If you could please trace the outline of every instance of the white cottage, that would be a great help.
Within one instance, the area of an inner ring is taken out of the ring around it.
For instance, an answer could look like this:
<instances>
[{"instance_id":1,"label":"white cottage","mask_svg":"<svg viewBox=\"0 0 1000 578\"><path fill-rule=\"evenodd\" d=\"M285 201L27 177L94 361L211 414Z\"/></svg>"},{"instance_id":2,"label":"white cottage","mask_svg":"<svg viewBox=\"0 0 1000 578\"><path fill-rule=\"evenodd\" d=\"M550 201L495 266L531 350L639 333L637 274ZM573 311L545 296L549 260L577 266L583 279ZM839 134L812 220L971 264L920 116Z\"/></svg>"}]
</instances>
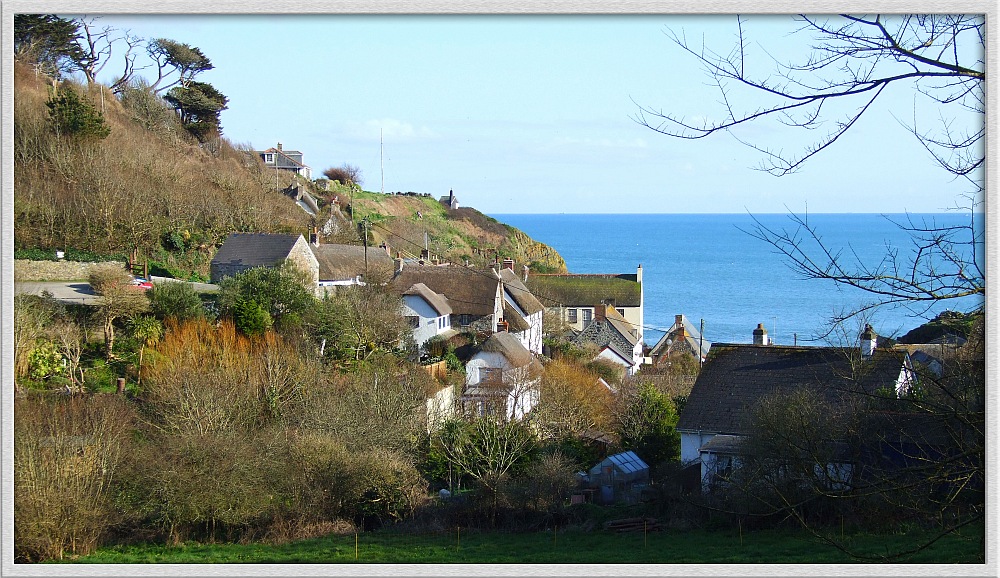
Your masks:
<instances>
[{"instance_id":1,"label":"white cottage","mask_svg":"<svg viewBox=\"0 0 1000 578\"><path fill-rule=\"evenodd\" d=\"M519 339L511 333L499 332L490 336L480 349L466 364L466 384L461 400L464 411L482 415L502 412L507 419L521 420L537 404L539 397L538 385L542 369L541 364L523 345Z\"/></svg>"}]
</instances>

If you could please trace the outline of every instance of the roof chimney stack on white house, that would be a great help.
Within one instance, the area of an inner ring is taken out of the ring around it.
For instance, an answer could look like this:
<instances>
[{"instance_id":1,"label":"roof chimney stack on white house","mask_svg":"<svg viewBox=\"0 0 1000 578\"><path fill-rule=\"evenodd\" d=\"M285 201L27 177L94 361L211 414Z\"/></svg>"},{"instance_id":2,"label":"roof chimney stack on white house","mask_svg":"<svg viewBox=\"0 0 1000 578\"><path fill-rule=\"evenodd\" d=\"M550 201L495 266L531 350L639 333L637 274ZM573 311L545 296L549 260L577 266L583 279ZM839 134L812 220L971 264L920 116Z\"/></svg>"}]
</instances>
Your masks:
<instances>
[{"instance_id":1,"label":"roof chimney stack on white house","mask_svg":"<svg viewBox=\"0 0 1000 578\"><path fill-rule=\"evenodd\" d=\"M513 271L514 263L515 262L511 259L508 258L503 260L502 265L503 268L508 269Z\"/></svg>"},{"instance_id":2,"label":"roof chimney stack on white house","mask_svg":"<svg viewBox=\"0 0 1000 578\"><path fill-rule=\"evenodd\" d=\"M769 345L770 341L767 332L762 323L759 323L756 329L753 330L753 345Z\"/></svg>"},{"instance_id":3,"label":"roof chimney stack on white house","mask_svg":"<svg viewBox=\"0 0 1000 578\"><path fill-rule=\"evenodd\" d=\"M282 143L278 142L276 148L278 151L282 151Z\"/></svg>"},{"instance_id":4,"label":"roof chimney stack on white house","mask_svg":"<svg viewBox=\"0 0 1000 578\"><path fill-rule=\"evenodd\" d=\"M876 348L877 340L877 336L870 324L866 324L864 329L860 336L860 346L863 359L868 359L873 355Z\"/></svg>"}]
</instances>

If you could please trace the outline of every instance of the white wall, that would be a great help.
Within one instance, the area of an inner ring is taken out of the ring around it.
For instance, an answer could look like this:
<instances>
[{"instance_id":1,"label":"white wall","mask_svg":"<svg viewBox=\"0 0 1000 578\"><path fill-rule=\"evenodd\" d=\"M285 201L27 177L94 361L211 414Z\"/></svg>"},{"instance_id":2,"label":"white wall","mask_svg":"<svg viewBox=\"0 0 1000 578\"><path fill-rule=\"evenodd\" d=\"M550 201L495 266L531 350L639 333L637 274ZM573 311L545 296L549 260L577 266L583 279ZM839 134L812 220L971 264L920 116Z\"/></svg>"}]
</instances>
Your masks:
<instances>
[{"instance_id":1,"label":"white wall","mask_svg":"<svg viewBox=\"0 0 1000 578\"><path fill-rule=\"evenodd\" d=\"M415 343L418 347L422 347L426 341L450 328L450 320L447 316L441 317L423 298L416 295L403 295L402 313L403 317L414 316L419 318L417 327L412 330ZM441 319L445 319L445 326L441 327Z\"/></svg>"}]
</instances>

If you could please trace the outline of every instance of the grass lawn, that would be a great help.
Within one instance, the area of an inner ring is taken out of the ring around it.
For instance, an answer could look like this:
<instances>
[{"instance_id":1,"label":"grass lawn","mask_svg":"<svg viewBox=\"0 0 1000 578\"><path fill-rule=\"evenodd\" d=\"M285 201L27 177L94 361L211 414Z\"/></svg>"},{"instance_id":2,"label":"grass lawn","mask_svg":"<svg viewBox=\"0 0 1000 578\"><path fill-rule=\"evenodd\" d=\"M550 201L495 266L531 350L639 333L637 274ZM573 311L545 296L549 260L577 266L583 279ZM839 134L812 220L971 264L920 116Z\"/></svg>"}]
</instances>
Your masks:
<instances>
[{"instance_id":1,"label":"grass lawn","mask_svg":"<svg viewBox=\"0 0 1000 578\"><path fill-rule=\"evenodd\" d=\"M851 563L859 562L834 548L798 531L779 531L739 532L735 530L705 530L622 533L567 531L522 534L459 531L431 534L407 534L385 531L342 536L336 535L282 545L186 544L171 547L152 545L110 547L73 561L80 563L118 564L167 563L277 563L362 564L383 563L406 564L699 564L713 563L742 564L766 563L770 564ZM981 564L985 556L982 530L969 530L960 535L949 536L913 556L895 563L953 563ZM848 536L849 543L868 555L877 556L889 551L899 551L914 540L914 535L866 535Z\"/></svg>"}]
</instances>

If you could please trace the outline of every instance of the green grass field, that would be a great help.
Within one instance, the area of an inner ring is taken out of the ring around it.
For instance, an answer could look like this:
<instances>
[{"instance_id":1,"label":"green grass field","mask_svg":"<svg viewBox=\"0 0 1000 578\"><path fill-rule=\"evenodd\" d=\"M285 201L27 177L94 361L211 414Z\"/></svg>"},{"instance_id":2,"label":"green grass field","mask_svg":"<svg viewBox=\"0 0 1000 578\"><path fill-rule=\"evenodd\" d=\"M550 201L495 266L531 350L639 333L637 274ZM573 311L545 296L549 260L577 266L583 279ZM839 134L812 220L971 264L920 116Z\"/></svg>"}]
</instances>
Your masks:
<instances>
[{"instance_id":1,"label":"green grass field","mask_svg":"<svg viewBox=\"0 0 1000 578\"><path fill-rule=\"evenodd\" d=\"M282 545L186 544L172 547L151 545L110 547L73 561L80 563L120 564L169 563L179 564L190 563L430 564L744 564L766 563L770 564L853 563L859 562L830 545L823 544L801 532L783 531L740 532L733 530L706 530L618 533L605 532L553 531L528 534L469 532L458 530L449 533L427 534L405 534L388 531L332 536ZM942 539L914 556L890 562L927 564L942 563L982 564L985 556L982 531L968 531ZM848 544L867 555L876 556L906 548L916 538L913 534L873 535L848 536Z\"/></svg>"}]
</instances>

